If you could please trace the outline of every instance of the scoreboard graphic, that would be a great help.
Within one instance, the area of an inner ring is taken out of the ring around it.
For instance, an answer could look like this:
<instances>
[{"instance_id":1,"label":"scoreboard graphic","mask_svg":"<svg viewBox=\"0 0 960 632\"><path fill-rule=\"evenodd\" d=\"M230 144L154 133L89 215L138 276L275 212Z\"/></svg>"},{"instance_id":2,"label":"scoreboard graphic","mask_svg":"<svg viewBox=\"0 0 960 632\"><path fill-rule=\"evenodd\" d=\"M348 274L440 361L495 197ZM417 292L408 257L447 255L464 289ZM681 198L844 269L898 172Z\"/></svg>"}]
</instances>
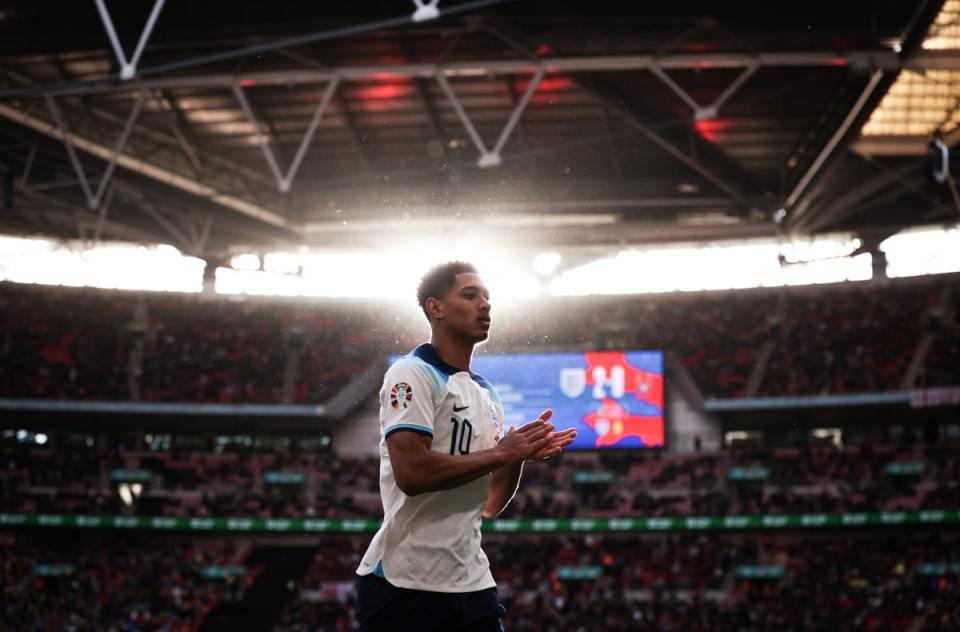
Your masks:
<instances>
[{"instance_id":1,"label":"scoreboard graphic","mask_svg":"<svg viewBox=\"0 0 960 632\"><path fill-rule=\"evenodd\" d=\"M577 427L577 439L571 448L582 449L663 447L665 434L663 370L663 354L659 351L517 354L477 354L473 360L473 370L482 375L495 386L502 397L507 426L519 426L534 419L547 407L554 410L552 421L558 428Z\"/></svg>"}]
</instances>

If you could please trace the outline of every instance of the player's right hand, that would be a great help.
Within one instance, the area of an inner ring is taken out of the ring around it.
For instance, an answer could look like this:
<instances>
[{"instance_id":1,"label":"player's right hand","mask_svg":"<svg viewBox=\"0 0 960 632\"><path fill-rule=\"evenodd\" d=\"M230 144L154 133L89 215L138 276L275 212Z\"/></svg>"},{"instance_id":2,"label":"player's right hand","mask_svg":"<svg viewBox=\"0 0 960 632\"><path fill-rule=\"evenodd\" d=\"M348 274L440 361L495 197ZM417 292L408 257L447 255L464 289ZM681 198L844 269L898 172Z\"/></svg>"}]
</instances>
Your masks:
<instances>
[{"instance_id":1,"label":"player's right hand","mask_svg":"<svg viewBox=\"0 0 960 632\"><path fill-rule=\"evenodd\" d=\"M515 464L533 458L547 446L551 443L551 433L555 427L549 420L552 415L552 410L548 409L543 412L539 418L522 426L518 429L511 428L506 435L499 440L495 448L500 451L505 462L509 464Z\"/></svg>"}]
</instances>

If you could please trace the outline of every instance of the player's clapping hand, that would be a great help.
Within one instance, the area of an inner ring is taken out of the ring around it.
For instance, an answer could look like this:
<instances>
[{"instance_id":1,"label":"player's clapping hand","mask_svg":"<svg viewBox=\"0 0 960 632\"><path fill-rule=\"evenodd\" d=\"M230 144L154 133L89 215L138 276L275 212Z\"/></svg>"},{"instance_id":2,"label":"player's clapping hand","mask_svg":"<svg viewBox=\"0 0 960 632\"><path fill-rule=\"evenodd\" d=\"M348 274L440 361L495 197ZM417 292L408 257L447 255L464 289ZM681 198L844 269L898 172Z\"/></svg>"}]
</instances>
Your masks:
<instances>
[{"instance_id":1,"label":"player's clapping hand","mask_svg":"<svg viewBox=\"0 0 960 632\"><path fill-rule=\"evenodd\" d=\"M543 449L531 457L531 460L545 460L561 452L567 447L572 444L576 437L577 431L574 427L562 431L552 432L549 436L551 440Z\"/></svg>"},{"instance_id":2,"label":"player's clapping hand","mask_svg":"<svg viewBox=\"0 0 960 632\"><path fill-rule=\"evenodd\" d=\"M503 438L498 441L497 448L503 450L507 461L513 463L525 460L542 460L559 453L565 448L572 443L576 435L576 430L572 428L559 432L554 432L555 426L549 422L553 410L547 409L535 420L519 428L511 427Z\"/></svg>"}]
</instances>

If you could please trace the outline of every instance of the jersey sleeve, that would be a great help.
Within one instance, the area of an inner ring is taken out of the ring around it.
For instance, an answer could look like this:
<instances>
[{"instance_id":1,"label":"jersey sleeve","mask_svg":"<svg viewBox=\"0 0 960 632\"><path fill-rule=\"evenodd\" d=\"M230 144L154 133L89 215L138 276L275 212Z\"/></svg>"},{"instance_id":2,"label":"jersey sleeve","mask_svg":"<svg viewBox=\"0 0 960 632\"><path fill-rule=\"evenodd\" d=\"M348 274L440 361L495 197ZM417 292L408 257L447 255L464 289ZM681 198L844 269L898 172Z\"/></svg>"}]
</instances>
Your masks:
<instances>
[{"instance_id":1,"label":"jersey sleeve","mask_svg":"<svg viewBox=\"0 0 960 632\"><path fill-rule=\"evenodd\" d=\"M506 435L508 429L505 420L505 413L502 404L498 402L494 404L496 410L499 416L499 422L498 427L500 439Z\"/></svg>"},{"instance_id":2,"label":"jersey sleeve","mask_svg":"<svg viewBox=\"0 0 960 632\"><path fill-rule=\"evenodd\" d=\"M400 360L388 370L380 396L381 412L381 425L384 439L397 430L409 430L432 437L434 432L435 399L436 395L433 383L419 368Z\"/></svg>"}]
</instances>

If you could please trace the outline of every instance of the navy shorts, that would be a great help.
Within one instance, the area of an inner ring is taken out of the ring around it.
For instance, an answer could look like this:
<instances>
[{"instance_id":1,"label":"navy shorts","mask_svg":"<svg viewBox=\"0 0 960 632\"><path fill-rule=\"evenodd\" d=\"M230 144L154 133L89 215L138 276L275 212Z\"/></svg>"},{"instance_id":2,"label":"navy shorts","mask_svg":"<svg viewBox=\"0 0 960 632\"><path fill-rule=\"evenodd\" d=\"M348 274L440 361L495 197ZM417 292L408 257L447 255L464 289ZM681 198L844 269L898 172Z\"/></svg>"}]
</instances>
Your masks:
<instances>
[{"instance_id":1,"label":"navy shorts","mask_svg":"<svg viewBox=\"0 0 960 632\"><path fill-rule=\"evenodd\" d=\"M502 617L504 610L498 599L496 588L464 593L447 593L417 590L395 587L382 577L370 574L357 578L357 615L359 622L359 632L379 632L413 630L420 632L503 632Z\"/></svg>"}]
</instances>

